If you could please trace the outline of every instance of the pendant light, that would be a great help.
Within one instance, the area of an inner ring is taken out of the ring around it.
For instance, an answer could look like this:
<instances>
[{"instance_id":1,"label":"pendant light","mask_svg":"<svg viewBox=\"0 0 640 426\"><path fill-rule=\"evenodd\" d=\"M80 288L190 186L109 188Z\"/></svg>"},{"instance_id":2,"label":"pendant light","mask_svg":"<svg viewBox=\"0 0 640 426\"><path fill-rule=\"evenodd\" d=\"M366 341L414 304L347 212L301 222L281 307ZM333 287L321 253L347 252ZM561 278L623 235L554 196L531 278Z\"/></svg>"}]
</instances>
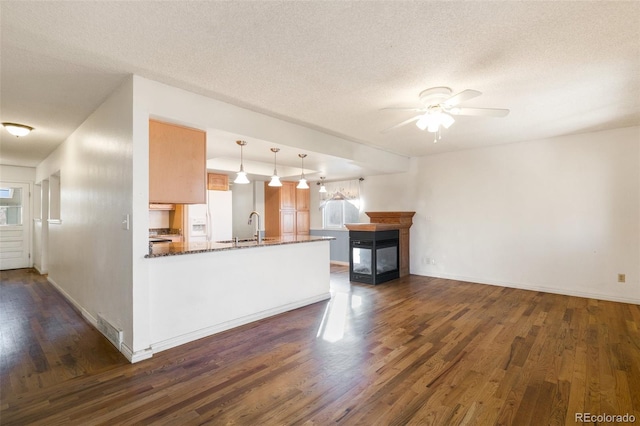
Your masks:
<instances>
[{"instance_id":1,"label":"pendant light","mask_svg":"<svg viewBox=\"0 0 640 426\"><path fill-rule=\"evenodd\" d=\"M246 141L239 140L235 142L240 146L241 150L241 162L240 169L237 173L237 175L234 181L234 183L239 184L247 184L251 182L247 179L247 175L243 168L243 147L248 144L247 143Z\"/></svg>"},{"instance_id":2,"label":"pendant light","mask_svg":"<svg viewBox=\"0 0 640 426\"><path fill-rule=\"evenodd\" d=\"M268 185L268 186L277 187L281 187L282 185L280 179L277 174L277 163L276 159L277 157L277 153L281 149L277 148L271 148L271 150L274 154L274 173Z\"/></svg>"},{"instance_id":3,"label":"pendant light","mask_svg":"<svg viewBox=\"0 0 640 426\"><path fill-rule=\"evenodd\" d=\"M297 189L309 189L309 187L306 179L304 173L304 158L308 155L306 154L298 154L298 155L301 159L301 177L297 186Z\"/></svg>"},{"instance_id":4,"label":"pendant light","mask_svg":"<svg viewBox=\"0 0 640 426\"><path fill-rule=\"evenodd\" d=\"M325 177L320 177L320 179L321 179L319 192L322 193L326 193L327 191L324 182Z\"/></svg>"},{"instance_id":5,"label":"pendant light","mask_svg":"<svg viewBox=\"0 0 640 426\"><path fill-rule=\"evenodd\" d=\"M8 122L3 122L2 125L9 133L17 137L27 136L33 129L33 127L21 124Z\"/></svg>"}]
</instances>

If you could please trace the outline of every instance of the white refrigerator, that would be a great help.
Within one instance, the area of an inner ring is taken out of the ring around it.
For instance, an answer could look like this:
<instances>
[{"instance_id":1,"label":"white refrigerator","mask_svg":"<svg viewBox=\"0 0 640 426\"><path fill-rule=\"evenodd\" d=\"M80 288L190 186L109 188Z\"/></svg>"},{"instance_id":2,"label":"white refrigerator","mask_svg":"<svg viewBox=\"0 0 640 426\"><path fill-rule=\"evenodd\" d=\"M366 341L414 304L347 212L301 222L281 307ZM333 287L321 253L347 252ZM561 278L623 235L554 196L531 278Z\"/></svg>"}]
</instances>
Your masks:
<instances>
[{"instance_id":1,"label":"white refrigerator","mask_svg":"<svg viewBox=\"0 0 640 426\"><path fill-rule=\"evenodd\" d=\"M186 217L187 225L185 235L185 242L227 241L232 239L232 191L215 191L211 190L207 192L207 204L198 204L186 205Z\"/></svg>"}]
</instances>

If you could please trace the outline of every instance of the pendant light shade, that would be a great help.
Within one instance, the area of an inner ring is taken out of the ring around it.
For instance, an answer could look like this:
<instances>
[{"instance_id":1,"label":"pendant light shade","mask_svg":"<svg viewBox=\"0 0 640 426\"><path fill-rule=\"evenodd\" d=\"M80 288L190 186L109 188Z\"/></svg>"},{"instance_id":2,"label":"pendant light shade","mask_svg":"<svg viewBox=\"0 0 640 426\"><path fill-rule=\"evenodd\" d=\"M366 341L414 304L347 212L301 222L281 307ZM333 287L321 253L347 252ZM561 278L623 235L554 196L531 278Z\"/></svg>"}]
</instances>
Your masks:
<instances>
[{"instance_id":1,"label":"pendant light shade","mask_svg":"<svg viewBox=\"0 0 640 426\"><path fill-rule=\"evenodd\" d=\"M241 162L240 169L237 173L234 183L239 184L246 184L250 183L246 173L243 168L243 148L247 143L248 142L244 141L239 140L235 142L240 146L241 150Z\"/></svg>"},{"instance_id":2,"label":"pendant light shade","mask_svg":"<svg viewBox=\"0 0 640 426\"><path fill-rule=\"evenodd\" d=\"M321 179L319 192L322 193L326 193L327 191L324 182L325 177L320 177L320 179Z\"/></svg>"},{"instance_id":3,"label":"pendant light shade","mask_svg":"<svg viewBox=\"0 0 640 426\"><path fill-rule=\"evenodd\" d=\"M281 187L282 185L280 179L277 174L277 153L281 149L277 148L271 148L271 150L274 154L274 173L268 185L268 186L277 187Z\"/></svg>"},{"instance_id":4,"label":"pendant light shade","mask_svg":"<svg viewBox=\"0 0 640 426\"><path fill-rule=\"evenodd\" d=\"M306 154L298 154L298 155L301 159L301 177L297 186L298 189L309 189L309 187L306 179L304 173L304 158L308 155Z\"/></svg>"},{"instance_id":5,"label":"pendant light shade","mask_svg":"<svg viewBox=\"0 0 640 426\"><path fill-rule=\"evenodd\" d=\"M17 137L27 136L33 129L32 127L16 123L4 122L3 121L2 125L9 133Z\"/></svg>"}]
</instances>

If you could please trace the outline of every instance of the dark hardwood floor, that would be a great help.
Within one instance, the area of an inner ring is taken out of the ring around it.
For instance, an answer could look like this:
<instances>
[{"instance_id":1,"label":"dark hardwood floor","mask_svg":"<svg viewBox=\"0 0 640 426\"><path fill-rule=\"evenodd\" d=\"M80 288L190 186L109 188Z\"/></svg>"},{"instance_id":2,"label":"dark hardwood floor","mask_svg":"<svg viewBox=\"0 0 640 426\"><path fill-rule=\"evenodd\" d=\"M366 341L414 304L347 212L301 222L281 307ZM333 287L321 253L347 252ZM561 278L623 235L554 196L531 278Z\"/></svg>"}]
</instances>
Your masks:
<instances>
[{"instance_id":1,"label":"dark hardwood floor","mask_svg":"<svg viewBox=\"0 0 640 426\"><path fill-rule=\"evenodd\" d=\"M2 271L0 293L1 366L0 425L232 424L237 425L351 424L374 425L493 425L525 425L576 424L575 413L633 415L640 423L640 306L416 276L411 276L379 285L349 284L345 267L332 267L332 299L254 323L156 354L152 359L131 365L96 331L34 270Z\"/></svg>"}]
</instances>

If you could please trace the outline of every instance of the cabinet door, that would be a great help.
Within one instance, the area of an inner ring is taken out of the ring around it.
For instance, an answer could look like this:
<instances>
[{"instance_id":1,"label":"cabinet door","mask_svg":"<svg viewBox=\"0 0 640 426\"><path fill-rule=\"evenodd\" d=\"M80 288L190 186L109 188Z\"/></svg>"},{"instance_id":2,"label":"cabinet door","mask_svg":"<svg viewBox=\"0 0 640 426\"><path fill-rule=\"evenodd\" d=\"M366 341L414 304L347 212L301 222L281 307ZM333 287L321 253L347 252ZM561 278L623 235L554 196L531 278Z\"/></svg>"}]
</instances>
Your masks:
<instances>
[{"instance_id":1,"label":"cabinet door","mask_svg":"<svg viewBox=\"0 0 640 426\"><path fill-rule=\"evenodd\" d=\"M296 231L297 235L309 235L310 222L309 211L296 211Z\"/></svg>"},{"instance_id":2,"label":"cabinet door","mask_svg":"<svg viewBox=\"0 0 640 426\"><path fill-rule=\"evenodd\" d=\"M212 173L208 173L207 178L208 176L208 190L228 191L229 187L228 180L228 176L223 174Z\"/></svg>"},{"instance_id":3,"label":"cabinet door","mask_svg":"<svg viewBox=\"0 0 640 426\"><path fill-rule=\"evenodd\" d=\"M206 202L206 132L157 121L149 120L149 202L154 203L171 203L202 204Z\"/></svg>"},{"instance_id":4,"label":"cabinet door","mask_svg":"<svg viewBox=\"0 0 640 426\"><path fill-rule=\"evenodd\" d=\"M283 182L283 186L280 188L281 192L281 196L280 201L281 202L280 209L296 209L296 182Z\"/></svg>"},{"instance_id":5,"label":"cabinet door","mask_svg":"<svg viewBox=\"0 0 640 426\"><path fill-rule=\"evenodd\" d=\"M281 218L281 236L296 236L296 214L295 210L285 210L281 212L280 216Z\"/></svg>"},{"instance_id":6,"label":"cabinet door","mask_svg":"<svg viewBox=\"0 0 640 426\"><path fill-rule=\"evenodd\" d=\"M308 211L310 202L310 189L296 189L296 209L299 210Z\"/></svg>"}]
</instances>

